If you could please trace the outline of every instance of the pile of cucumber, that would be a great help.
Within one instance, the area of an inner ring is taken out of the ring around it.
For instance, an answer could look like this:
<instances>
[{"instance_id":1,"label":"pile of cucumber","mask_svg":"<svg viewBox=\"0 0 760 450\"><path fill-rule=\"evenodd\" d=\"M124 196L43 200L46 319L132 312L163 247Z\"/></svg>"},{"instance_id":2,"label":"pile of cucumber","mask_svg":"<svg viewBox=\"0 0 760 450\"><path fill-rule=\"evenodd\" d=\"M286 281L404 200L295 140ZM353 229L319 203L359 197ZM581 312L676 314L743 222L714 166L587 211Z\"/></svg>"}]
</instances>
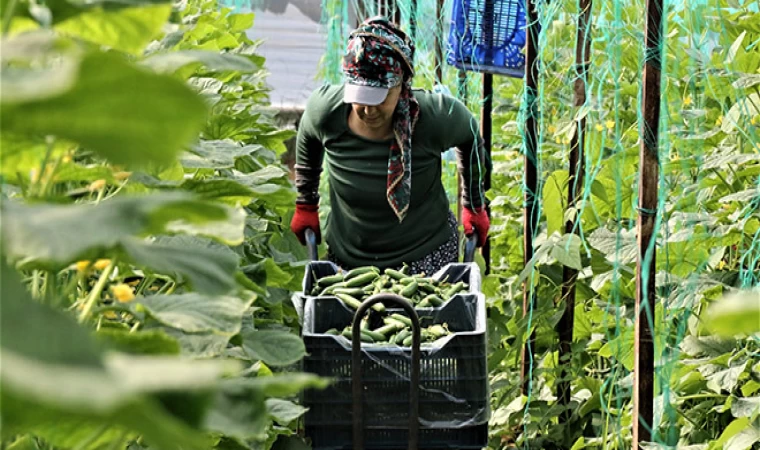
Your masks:
<instances>
[{"instance_id":1,"label":"pile of cucumber","mask_svg":"<svg viewBox=\"0 0 760 450\"><path fill-rule=\"evenodd\" d=\"M362 321L361 330L361 342L395 345L407 347L411 346L413 337L411 328L412 322L409 318L400 314L392 314L383 319L384 325L373 330L370 329L369 324L366 318ZM421 329L421 343L428 343L450 334L446 324L441 325L434 325ZM352 338L352 327L348 326L341 331L334 328L326 331L326 334L336 335L342 335L350 341Z\"/></svg>"},{"instance_id":2,"label":"pile of cucumber","mask_svg":"<svg viewBox=\"0 0 760 450\"><path fill-rule=\"evenodd\" d=\"M318 279L310 294L314 296L335 296L353 309L357 309L366 298L379 293L393 293L405 298L418 308L435 307L441 306L456 294L467 289L468 285L464 282L449 283L445 279L440 281L422 274L408 275L409 266L405 266L400 270L386 269L382 272L375 266L366 266L353 269L345 273L340 273ZM379 312L383 312L385 307L381 304L375 304L372 308Z\"/></svg>"},{"instance_id":3,"label":"pile of cucumber","mask_svg":"<svg viewBox=\"0 0 760 450\"><path fill-rule=\"evenodd\" d=\"M404 265L401 270L387 269L383 271L373 266L358 267L347 272L319 278L316 282L310 294L314 296L334 296L356 311L367 298L380 293L394 293L404 298L416 308L428 308L441 306L457 293L467 290L469 286L464 282L449 283L445 280L438 280L421 274L409 275L409 266ZM408 347L412 342L412 320L403 315L394 313L383 317L383 325L371 330L366 317L362 321L361 334L362 342L403 346ZM428 343L450 334L447 324L430 326L421 330L421 343ZM329 329L325 334L341 335L349 340L353 339L350 325L343 330ZM382 303L373 304L372 309L380 313L387 314Z\"/></svg>"}]
</instances>

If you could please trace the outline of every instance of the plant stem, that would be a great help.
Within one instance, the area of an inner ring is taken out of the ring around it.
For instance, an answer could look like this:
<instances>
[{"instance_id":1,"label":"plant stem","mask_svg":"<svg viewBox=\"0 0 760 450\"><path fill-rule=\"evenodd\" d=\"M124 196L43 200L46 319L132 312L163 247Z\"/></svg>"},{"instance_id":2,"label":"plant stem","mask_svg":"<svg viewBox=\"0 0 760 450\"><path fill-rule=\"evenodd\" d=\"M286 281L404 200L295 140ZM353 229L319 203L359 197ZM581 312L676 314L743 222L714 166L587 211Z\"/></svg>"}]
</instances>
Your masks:
<instances>
[{"instance_id":1,"label":"plant stem","mask_svg":"<svg viewBox=\"0 0 760 450\"><path fill-rule=\"evenodd\" d=\"M10 26L17 4L17 0L10 0L6 7L5 14L2 19L2 33L3 37L7 36Z\"/></svg>"},{"instance_id":2,"label":"plant stem","mask_svg":"<svg viewBox=\"0 0 760 450\"><path fill-rule=\"evenodd\" d=\"M96 284L86 300L85 306L79 318L79 322L82 323L88 319L91 314L92 310L108 280L108 279L116 264L117 258L114 257L106 268L102 272Z\"/></svg>"},{"instance_id":3,"label":"plant stem","mask_svg":"<svg viewBox=\"0 0 760 450\"><path fill-rule=\"evenodd\" d=\"M32 296L35 300L40 298L40 271L36 269L33 272L32 279L32 283L31 290Z\"/></svg>"},{"instance_id":4,"label":"plant stem","mask_svg":"<svg viewBox=\"0 0 760 450\"><path fill-rule=\"evenodd\" d=\"M688 396L678 397L679 400L691 400L696 399L717 398L724 398L728 395L714 393L716 394L711 394L707 393L709 394L696 394Z\"/></svg>"}]
</instances>

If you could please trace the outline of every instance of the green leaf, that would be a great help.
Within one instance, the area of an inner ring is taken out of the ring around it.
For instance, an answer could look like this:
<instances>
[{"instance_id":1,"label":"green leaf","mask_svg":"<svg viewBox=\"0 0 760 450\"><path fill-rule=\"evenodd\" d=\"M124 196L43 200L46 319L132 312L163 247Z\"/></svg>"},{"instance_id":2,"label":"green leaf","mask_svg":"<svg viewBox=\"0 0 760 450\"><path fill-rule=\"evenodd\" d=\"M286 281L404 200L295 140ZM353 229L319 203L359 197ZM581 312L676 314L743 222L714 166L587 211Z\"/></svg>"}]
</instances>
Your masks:
<instances>
[{"instance_id":1,"label":"green leaf","mask_svg":"<svg viewBox=\"0 0 760 450\"><path fill-rule=\"evenodd\" d=\"M638 257L638 247L634 230L619 229L619 234L601 226L588 236L588 242L592 247L605 254L607 258L610 262L618 262L622 264L629 264L635 262Z\"/></svg>"},{"instance_id":2,"label":"green leaf","mask_svg":"<svg viewBox=\"0 0 760 450\"><path fill-rule=\"evenodd\" d=\"M748 419L737 419L729 425L721 436L718 442L722 441L725 436L725 446L719 448L726 450L750 450L756 442L760 442L760 427L754 424L750 423ZM731 427L735 424L738 424L734 427ZM747 422L739 422L745 420Z\"/></svg>"},{"instance_id":3,"label":"green leaf","mask_svg":"<svg viewBox=\"0 0 760 450\"><path fill-rule=\"evenodd\" d=\"M606 343L598 352L600 356L609 358L614 356L617 361L623 364L625 368L632 371L634 366L634 329L630 329L625 331L620 335Z\"/></svg>"},{"instance_id":4,"label":"green leaf","mask_svg":"<svg viewBox=\"0 0 760 450\"><path fill-rule=\"evenodd\" d=\"M577 270L584 269L581 260L580 251L581 241L580 237L574 234L564 234L552 247L550 255L551 256L556 259L559 263Z\"/></svg>"},{"instance_id":5,"label":"green leaf","mask_svg":"<svg viewBox=\"0 0 760 450\"><path fill-rule=\"evenodd\" d=\"M164 331L178 342L181 350L181 354L195 358L202 359L217 357L223 354L228 345L231 336L219 334L211 332L199 333L187 333L181 330L170 328L165 328Z\"/></svg>"},{"instance_id":6,"label":"green leaf","mask_svg":"<svg viewBox=\"0 0 760 450\"><path fill-rule=\"evenodd\" d=\"M215 398L214 404L206 419L205 428L211 430L223 433L225 435L243 440L253 438L257 440L265 438L267 426L270 422L264 402L265 397L262 391L251 385L235 382L238 380L229 380L222 384L222 388Z\"/></svg>"},{"instance_id":7,"label":"green leaf","mask_svg":"<svg viewBox=\"0 0 760 450\"><path fill-rule=\"evenodd\" d=\"M23 205L8 201L2 203L2 241L6 255L23 266L59 270L77 260L92 259L119 245L127 238L138 235L166 232L167 224L180 222L193 223L224 220L229 215L224 206L196 200L178 193L137 197L119 197L97 205Z\"/></svg>"},{"instance_id":8,"label":"green leaf","mask_svg":"<svg viewBox=\"0 0 760 450\"><path fill-rule=\"evenodd\" d=\"M731 407L731 412L733 416L737 418L746 417L754 417L760 413L760 396L754 396L756 397L742 398L734 398Z\"/></svg>"},{"instance_id":9,"label":"green leaf","mask_svg":"<svg viewBox=\"0 0 760 450\"><path fill-rule=\"evenodd\" d=\"M567 195L567 190L568 176L567 171L558 170L552 173L547 180L544 186L543 193L543 199L544 211L547 218L547 234L551 236L554 232L564 233L564 213Z\"/></svg>"},{"instance_id":10,"label":"green leaf","mask_svg":"<svg viewBox=\"0 0 760 450\"><path fill-rule=\"evenodd\" d=\"M184 154L181 159L182 165L187 168L195 169L199 168L218 169L229 169L235 167L236 160L241 157L253 154L264 149L261 145L253 145L241 146L230 140L201 140L198 144L192 147L190 151Z\"/></svg>"},{"instance_id":11,"label":"green leaf","mask_svg":"<svg viewBox=\"0 0 760 450\"><path fill-rule=\"evenodd\" d=\"M731 393L737 386L741 375L745 370L747 366L747 362L716 372L705 377L707 380L707 387L711 390L717 393L720 393L724 391Z\"/></svg>"},{"instance_id":12,"label":"green leaf","mask_svg":"<svg viewBox=\"0 0 760 450\"><path fill-rule=\"evenodd\" d=\"M305 347L302 339L294 334L288 332L275 330L251 330L243 333L243 348L252 358L260 360L269 365L274 366L286 366L294 363L298 361L306 355Z\"/></svg>"},{"instance_id":13,"label":"green leaf","mask_svg":"<svg viewBox=\"0 0 760 450\"><path fill-rule=\"evenodd\" d=\"M55 30L62 34L74 37L104 46L136 55L140 54L148 43L159 34L163 25L167 22L171 9L170 3L162 5L143 5L139 7L114 9L105 10L99 7L91 8L84 12L61 22L54 26Z\"/></svg>"},{"instance_id":14,"label":"green leaf","mask_svg":"<svg viewBox=\"0 0 760 450\"><path fill-rule=\"evenodd\" d=\"M266 400L266 406L270 416L281 425L286 426L307 412L308 408L302 406L286 400L273 398L271 398Z\"/></svg>"},{"instance_id":15,"label":"green leaf","mask_svg":"<svg viewBox=\"0 0 760 450\"><path fill-rule=\"evenodd\" d=\"M240 332L243 315L250 303L235 297L225 296L206 296L194 293L177 295L158 295L136 298L130 305L138 304L143 306L152 317L164 325L189 333L203 333L207 332L229 336L235 335Z\"/></svg>"},{"instance_id":16,"label":"green leaf","mask_svg":"<svg viewBox=\"0 0 760 450\"><path fill-rule=\"evenodd\" d=\"M735 132L737 127L741 124L740 117L745 117L750 119L756 115L760 114L760 94L756 93L751 93L746 97L736 102L730 109L723 120L721 127L722 131L726 133L731 133Z\"/></svg>"},{"instance_id":17,"label":"green leaf","mask_svg":"<svg viewBox=\"0 0 760 450\"><path fill-rule=\"evenodd\" d=\"M27 435L18 438L7 447L7 450L40 450L35 441L31 436Z\"/></svg>"},{"instance_id":18,"label":"green leaf","mask_svg":"<svg viewBox=\"0 0 760 450\"><path fill-rule=\"evenodd\" d=\"M749 335L760 331L760 292L756 291L742 291L725 297L711 305L704 315L705 326L714 333L724 336Z\"/></svg>"},{"instance_id":19,"label":"green leaf","mask_svg":"<svg viewBox=\"0 0 760 450\"><path fill-rule=\"evenodd\" d=\"M238 267L239 257L230 248L206 239L188 236L159 236L149 241L143 241L135 239L125 239L122 244L126 252L137 265L147 267L156 272L186 279L195 290L205 294L226 294L235 287L234 275Z\"/></svg>"},{"instance_id":20,"label":"green leaf","mask_svg":"<svg viewBox=\"0 0 760 450\"><path fill-rule=\"evenodd\" d=\"M178 342L161 330L148 330L136 332L132 332L108 328L102 328L96 333L99 340L109 347L122 352L134 354L151 355L166 355L179 354L180 350Z\"/></svg>"},{"instance_id":21,"label":"green leaf","mask_svg":"<svg viewBox=\"0 0 760 450\"><path fill-rule=\"evenodd\" d=\"M207 109L202 99L183 83L169 76L154 74L138 69L116 54L94 53L85 56L79 65L77 80L71 89L41 99L10 102L3 98L0 125L5 132L15 132L30 135L51 135L76 142L117 164L145 165L150 162L163 163L171 162L183 147L196 138L204 123Z\"/></svg>"},{"instance_id":22,"label":"green leaf","mask_svg":"<svg viewBox=\"0 0 760 450\"><path fill-rule=\"evenodd\" d=\"M155 71L161 73L173 73L189 66L193 66L193 68L202 67L209 72L236 71L234 72L249 73L261 69L246 57L230 53L223 53L199 50L181 50L166 53L154 54L142 61L143 64Z\"/></svg>"}]
</instances>

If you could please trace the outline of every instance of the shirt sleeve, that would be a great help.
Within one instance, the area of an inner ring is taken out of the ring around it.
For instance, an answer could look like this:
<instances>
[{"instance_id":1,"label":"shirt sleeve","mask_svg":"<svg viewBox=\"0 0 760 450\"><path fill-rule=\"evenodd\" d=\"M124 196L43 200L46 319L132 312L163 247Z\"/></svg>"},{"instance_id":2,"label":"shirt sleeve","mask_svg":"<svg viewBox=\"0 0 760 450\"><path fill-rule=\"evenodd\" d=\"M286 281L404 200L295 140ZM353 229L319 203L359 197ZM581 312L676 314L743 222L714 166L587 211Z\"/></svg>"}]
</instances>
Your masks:
<instances>
[{"instance_id":1,"label":"shirt sleeve","mask_svg":"<svg viewBox=\"0 0 760 450\"><path fill-rule=\"evenodd\" d=\"M445 117L446 126L442 126L443 152L454 146L455 150L458 170L462 181L462 200L464 206L470 209L479 209L485 204L485 195L484 180L487 169L486 165L487 161L484 147L477 120L462 102L455 98L446 96L443 104L445 109L439 113Z\"/></svg>"},{"instance_id":2,"label":"shirt sleeve","mask_svg":"<svg viewBox=\"0 0 760 450\"><path fill-rule=\"evenodd\" d=\"M319 185L324 155L324 147L320 136L322 135L319 125L322 114L318 104L317 91L310 96L298 126L296 140L295 182L298 195L296 204L319 204Z\"/></svg>"}]
</instances>

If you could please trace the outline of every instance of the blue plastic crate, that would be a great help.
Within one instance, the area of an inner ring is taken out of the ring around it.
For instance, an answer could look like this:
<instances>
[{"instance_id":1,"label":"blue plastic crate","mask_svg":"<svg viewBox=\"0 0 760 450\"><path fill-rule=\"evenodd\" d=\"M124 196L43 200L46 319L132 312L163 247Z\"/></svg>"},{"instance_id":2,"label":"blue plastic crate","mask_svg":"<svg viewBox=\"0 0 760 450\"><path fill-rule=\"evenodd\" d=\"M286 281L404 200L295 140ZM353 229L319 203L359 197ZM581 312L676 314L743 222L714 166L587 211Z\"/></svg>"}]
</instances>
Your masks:
<instances>
[{"instance_id":1,"label":"blue plastic crate","mask_svg":"<svg viewBox=\"0 0 760 450\"><path fill-rule=\"evenodd\" d=\"M526 22L523 0L453 0L452 17L447 48L447 62L451 65L466 70L504 75L514 77L523 77L525 69L524 49L526 41Z\"/></svg>"}]
</instances>

